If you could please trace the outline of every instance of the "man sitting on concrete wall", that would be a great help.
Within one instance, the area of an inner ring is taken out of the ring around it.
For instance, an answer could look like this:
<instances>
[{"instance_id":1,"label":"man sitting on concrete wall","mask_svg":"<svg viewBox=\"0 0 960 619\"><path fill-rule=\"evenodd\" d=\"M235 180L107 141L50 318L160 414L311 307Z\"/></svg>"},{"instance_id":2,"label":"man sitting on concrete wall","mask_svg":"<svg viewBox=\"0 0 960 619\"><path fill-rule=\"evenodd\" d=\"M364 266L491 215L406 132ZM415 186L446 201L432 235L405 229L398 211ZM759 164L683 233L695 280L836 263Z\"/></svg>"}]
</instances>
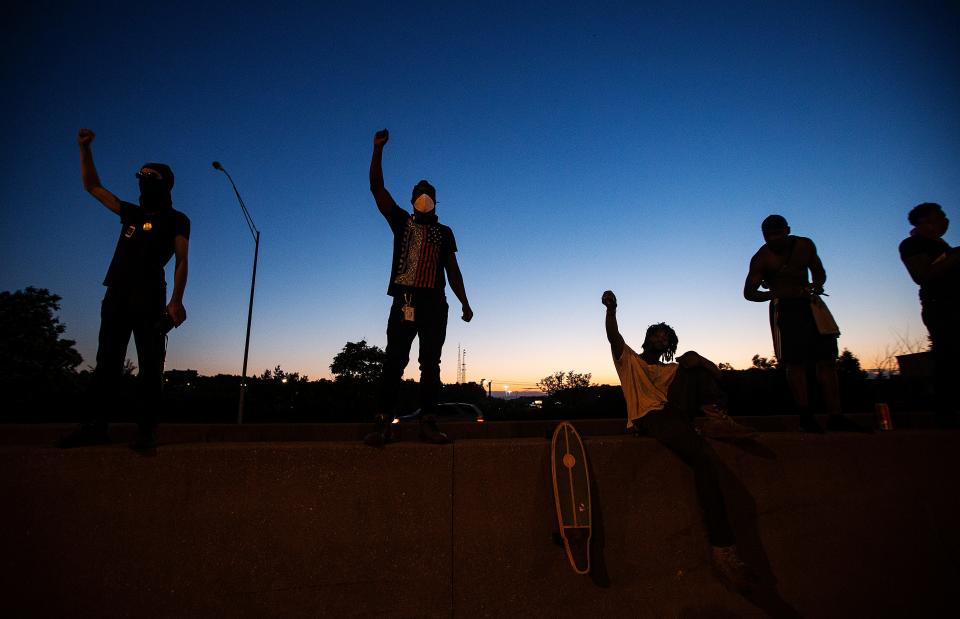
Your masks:
<instances>
[{"instance_id":1,"label":"man sitting on concrete wall","mask_svg":"<svg viewBox=\"0 0 960 619\"><path fill-rule=\"evenodd\" d=\"M686 352L672 363L678 344L677 335L669 325L662 323L651 325L647 330L640 355L630 348L619 333L616 315L617 299L613 292L608 290L602 294L602 302L606 307L606 332L626 402L629 426L642 430L672 451L693 469L698 500L703 512L709 540L713 548L713 564L722 578L739 590L749 589L755 578L751 571L738 556L733 532L728 520L712 449L694 427L692 417L702 410L707 416L706 433L711 436L731 438L749 436L753 432L735 422L722 411L723 395L715 381L721 373L716 365L693 351Z\"/></svg>"}]
</instances>

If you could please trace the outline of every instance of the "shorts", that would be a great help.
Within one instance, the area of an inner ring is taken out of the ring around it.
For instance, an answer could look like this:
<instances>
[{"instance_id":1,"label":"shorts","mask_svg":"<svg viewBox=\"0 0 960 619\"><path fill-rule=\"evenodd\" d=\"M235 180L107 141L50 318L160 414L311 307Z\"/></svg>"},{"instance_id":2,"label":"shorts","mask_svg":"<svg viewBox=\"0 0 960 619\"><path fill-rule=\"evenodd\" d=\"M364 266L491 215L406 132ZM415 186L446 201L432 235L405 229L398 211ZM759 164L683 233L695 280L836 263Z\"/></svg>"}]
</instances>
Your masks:
<instances>
[{"instance_id":1,"label":"shorts","mask_svg":"<svg viewBox=\"0 0 960 619\"><path fill-rule=\"evenodd\" d=\"M822 335L817 328L808 299L780 299L771 305L771 325L774 331L774 345L778 362L782 364L802 364L813 362L835 360L838 356L838 335Z\"/></svg>"}]
</instances>

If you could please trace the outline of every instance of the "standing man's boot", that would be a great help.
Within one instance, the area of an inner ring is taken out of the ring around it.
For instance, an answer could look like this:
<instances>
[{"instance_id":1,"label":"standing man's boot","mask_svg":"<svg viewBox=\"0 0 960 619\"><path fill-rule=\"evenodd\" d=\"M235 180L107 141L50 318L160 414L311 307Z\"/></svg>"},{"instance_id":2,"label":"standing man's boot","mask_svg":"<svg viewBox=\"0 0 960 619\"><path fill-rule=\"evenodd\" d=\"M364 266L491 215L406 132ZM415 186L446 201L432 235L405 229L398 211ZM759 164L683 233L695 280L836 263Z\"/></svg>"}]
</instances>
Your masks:
<instances>
[{"instance_id":1,"label":"standing man's boot","mask_svg":"<svg viewBox=\"0 0 960 619\"><path fill-rule=\"evenodd\" d=\"M362 441L367 445L373 447L382 448L387 444L397 441L391 430L392 419L387 416L382 414L377 414L374 419L374 430L366 435Z\"/></svg>"},{"instance_id":2,"label":"standing man's boot","mask_svg":"<svg viewBox=\"0 0 960 619\"><path fill-rule=\"evenodd\" d=\"M435 444L447 444L453 441L448 436L440 430L435 415L426 415L421 417L420 424L419 438L423 442Z\"/></svg>"}]
</instances>

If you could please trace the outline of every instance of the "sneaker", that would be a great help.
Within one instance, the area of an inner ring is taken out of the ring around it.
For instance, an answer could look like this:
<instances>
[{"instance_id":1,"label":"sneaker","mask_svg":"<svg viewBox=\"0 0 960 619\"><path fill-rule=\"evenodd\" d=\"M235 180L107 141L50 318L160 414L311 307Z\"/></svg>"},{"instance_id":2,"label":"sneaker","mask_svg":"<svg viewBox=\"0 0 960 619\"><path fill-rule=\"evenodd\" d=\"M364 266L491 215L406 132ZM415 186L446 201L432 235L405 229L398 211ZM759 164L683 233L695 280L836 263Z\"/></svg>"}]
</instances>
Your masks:
<instances>
[{"instance_id":1,"label":"sneaker","mask_svg":"<svg viewBox=\"0 0 960 619\"><path fill-rule=\"evenodd\" d=\"M131 446L134 451L143 455L150 455L156 452L157 444L157 436L155 427L141 427L138 431L137 438Z\"/></svg>"},{"instance_id":2,"label":"sneaker","mask_svg":"<svg viewBox=\"0 0 960 619\"><path fill-rule=\"evenodd\" d=\"M706 417L702 427L702 431L703 435L709 438L722 439L738 439L755 437L757 435L756 431L735 421L719 406L714 404L702 407Z\"/></svg>"},{"instance_id":3,"label":"sneaker","mask_svg":"<svg viewBox=\"0 0 960 619\"><path fill-rule=\"evenodd\" d=\"M384 415L377 415L374 420L374 431L365 435L363 442L368 446L377 448L381 448L388 444L397 441L391 429L391 419Z\"/></svg>"},{"instance_id":4,"label":"sneaker","mask_svg":"<svg viewBox=\"0 0 960 619\"><path fill-rule=\"evenodd\" d=\"M824 434L825 430L821 427L812 413L801 413L799 416L799 430L802 432L814 434Z\"/></svg>"},{"instance_id":5,"label":"sneaker","mask_svg":"<svg viewBox=\"0 0 960 619\"><path fill-rule=\"evenodd\" d=\"M60 439L55 445L60 448L67 449L88 446L109 444L110 441L106 425L96 424L84 424L66 436Z\"/></svg>"},{"instance_id":6,"label":"sneaker","mask_svg":"<svg viewBox=\"0 0 960 619\"><path fill-rule=\"evenodd\" d=\"M846 432L869 433L873 433L872 429L862 426L841 414L832 414L828 416L827 425L827 430L834 432Z\"/></svg>"},{"instance_id":7,"label":"sneaker","mask_svg":"<svg viewBox=\"0 0 960 619\"><path fill-rule=\"evenodd\" d=\"M715 571L722 581L728 586L741 593L749 592L758 582L756 575L742 560L737 553L736 546L712 547L712 564Z\"/></svg>"},{"instance_id":8,"label":"sneaker","mask_svg":"<svg viewBox=\"0 0 960 619\"><path fill-rule=\"evenodd\" d=\"M419 437L421 441L434 444L447 444L452 441L447 435L440 430L435 415L426 415L421 418L420 423L420 428Z\"/></svg>"}]
</instances>

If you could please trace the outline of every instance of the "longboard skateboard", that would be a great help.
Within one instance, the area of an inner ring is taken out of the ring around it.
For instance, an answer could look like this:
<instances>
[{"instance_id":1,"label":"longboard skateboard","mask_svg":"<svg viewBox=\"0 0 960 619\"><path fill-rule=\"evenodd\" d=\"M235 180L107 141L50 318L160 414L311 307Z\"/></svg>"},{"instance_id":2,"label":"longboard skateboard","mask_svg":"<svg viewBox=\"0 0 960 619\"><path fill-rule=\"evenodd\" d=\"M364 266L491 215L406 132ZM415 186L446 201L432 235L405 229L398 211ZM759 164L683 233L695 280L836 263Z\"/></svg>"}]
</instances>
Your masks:
<instances>
[{"instance_id":1,"label":"longboard skateboard","mask_svg":"<svg viewBox=\"0 0 960 619\"><path fill-rule=\"evenodd\" d=\"M561 422L554 431L551 445L552 459L552 477L555 502L560 529L560 533L569 562L576 573L587 574L590 569L590 541L592 534L591 500L590 483L585 452L582 440L575 428L569 422Z\"/></svg>"}]
</instances>

